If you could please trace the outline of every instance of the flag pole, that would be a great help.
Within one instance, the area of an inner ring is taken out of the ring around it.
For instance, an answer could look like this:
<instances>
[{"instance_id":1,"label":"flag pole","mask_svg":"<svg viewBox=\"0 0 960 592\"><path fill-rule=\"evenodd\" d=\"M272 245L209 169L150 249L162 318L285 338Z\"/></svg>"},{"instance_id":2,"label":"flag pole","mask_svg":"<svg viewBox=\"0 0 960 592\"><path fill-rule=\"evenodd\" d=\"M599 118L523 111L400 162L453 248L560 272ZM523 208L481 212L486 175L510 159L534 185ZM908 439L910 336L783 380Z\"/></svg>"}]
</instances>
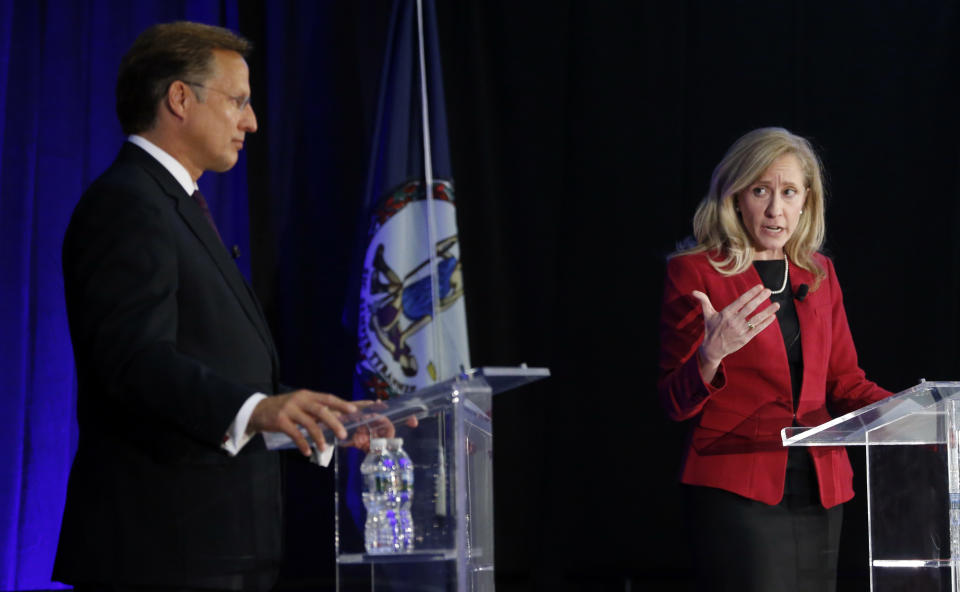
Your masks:
<instances>
[{"instance_id":1,"label":"flag pole","mask_svg":"<svg viewBox=\"0 0 960 592\"><path fill-rule=\"evenodd\" d=\"M432 326L433 348L436 361L436 382L449 377L444 376L445 367L443 356L443 346L440 316L440 298L436 246L438 244L433 194L433 166L428 101L422 0L417 0L417 11L421 107L424 161L424 189L426 198L428 234L432 305Z\"/></svg>"}]
</instances>

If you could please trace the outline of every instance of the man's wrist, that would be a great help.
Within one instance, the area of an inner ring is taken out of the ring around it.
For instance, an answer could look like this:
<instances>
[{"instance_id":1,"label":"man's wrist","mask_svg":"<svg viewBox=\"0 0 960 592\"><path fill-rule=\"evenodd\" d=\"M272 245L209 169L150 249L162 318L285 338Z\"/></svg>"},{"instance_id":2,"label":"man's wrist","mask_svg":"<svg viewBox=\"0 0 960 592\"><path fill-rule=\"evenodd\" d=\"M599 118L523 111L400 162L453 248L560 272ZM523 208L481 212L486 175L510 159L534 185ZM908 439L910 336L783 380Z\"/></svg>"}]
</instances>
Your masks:
<instances>
[{"instance_id":1,"label":"man's wrist","mask_svg":"<svg viewBox=\"0 0 960 592\"><path fill-rule=\"evenodd\" d=\"M232 455L237 454L250 439L255 435L256 431L250 431L250 421L253 411L260 402L267 398L265 394L257 392L250 396L243 404L226 432L222 448Z\"/></svg>"}]
</instances>

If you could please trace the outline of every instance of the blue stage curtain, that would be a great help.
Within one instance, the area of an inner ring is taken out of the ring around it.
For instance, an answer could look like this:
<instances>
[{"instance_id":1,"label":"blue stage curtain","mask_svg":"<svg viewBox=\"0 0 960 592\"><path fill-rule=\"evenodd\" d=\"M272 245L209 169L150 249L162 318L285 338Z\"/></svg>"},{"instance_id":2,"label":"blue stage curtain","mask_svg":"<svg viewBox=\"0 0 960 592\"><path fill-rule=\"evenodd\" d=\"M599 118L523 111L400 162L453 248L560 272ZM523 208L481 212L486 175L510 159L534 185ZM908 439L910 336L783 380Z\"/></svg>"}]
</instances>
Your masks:
<instances>
[{"instance_id":1,"label":"blue stage curtain","mask_svg":"<svg viewBox=\"0 0 960 592\"><path fill-rule=\"evenodd\" d=\"M114 113L114 85L119 61L138 33L153 23L187 19L238 28L238 10L236 1L171 2L162 0L17 1L0 0L0 279L0 503L0 590L52 589L59 586L50 581L70 465L76 448L75 387L73 359L66 319L61 272L61 240L70 215L84 188L111 162L124 139ZM247 251L248 226L245 158L227 175L208 175L200 181L225 241Z\"/></svg>"}]
</instances>

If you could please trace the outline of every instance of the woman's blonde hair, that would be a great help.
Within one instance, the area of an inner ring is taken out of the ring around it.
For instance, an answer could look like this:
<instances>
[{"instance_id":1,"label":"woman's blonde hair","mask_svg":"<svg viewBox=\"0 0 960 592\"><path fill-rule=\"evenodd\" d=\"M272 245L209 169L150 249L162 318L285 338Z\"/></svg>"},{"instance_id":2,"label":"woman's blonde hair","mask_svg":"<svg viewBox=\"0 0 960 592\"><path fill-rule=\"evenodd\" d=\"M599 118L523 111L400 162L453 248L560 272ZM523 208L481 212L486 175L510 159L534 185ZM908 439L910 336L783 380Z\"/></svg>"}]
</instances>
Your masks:
<instances>
[{"instance_id":1,"label":"woman's blonde hair","mask_svg":"<svg viewBox=\"0 0 960 592\"><path fill-rule=\"evenodd\" d=\"M694 215L693 228L696 246L676 254L708 252L711 265L721 274L729 276L744 272L752 263L755 251L751 238L735 208L736 194L752 185L773 162L782 156L789 154L796 156L805 175L806 195L802 213L796 228L784 248L791 263L814 274L815 282L811 289L816 289L825 274L813 257L822 245L825 236L824 193L821 162L809 141L782 128L769 127L754 130L741 137L733 144L713 171L709 191L699 204Z\"/></svg>"}]
</instances>

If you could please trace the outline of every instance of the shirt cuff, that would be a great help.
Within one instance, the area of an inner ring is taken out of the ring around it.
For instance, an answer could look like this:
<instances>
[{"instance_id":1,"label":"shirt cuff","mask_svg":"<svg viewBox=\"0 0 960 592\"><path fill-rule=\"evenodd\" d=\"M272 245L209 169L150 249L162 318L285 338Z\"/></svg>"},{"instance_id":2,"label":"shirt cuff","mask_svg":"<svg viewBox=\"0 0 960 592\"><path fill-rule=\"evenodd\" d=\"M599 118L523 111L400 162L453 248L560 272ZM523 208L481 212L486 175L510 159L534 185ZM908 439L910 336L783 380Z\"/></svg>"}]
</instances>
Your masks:
<instances>
[{"instance_id":1,"label":"shirt cuff","mask_svg":"<svg viewBox=\"0 0 960 592\"><path fill-rule=\"evenodd\" d=\"M336 445L332 443L327 443L323 451L319 451L316 447L312 447L312 453L310 458L310 462L322 467L327 467L330 462Z\"/></svg>"},{"instance_id":2,"label":"shirt cuff","mask_svg":"<svg viewBox=\"0 0 960 592\"><path fill-rule=\"evenodd\" d=\"M248 398L241 407L230 426L228 428L221 446L222 449L232 456L237 455L240 451L255 434L253 433L247 433L247 426L254 409L259 402L267 398L267 395L260 393L255 393Z\"/></svg>"}]
</instances>

